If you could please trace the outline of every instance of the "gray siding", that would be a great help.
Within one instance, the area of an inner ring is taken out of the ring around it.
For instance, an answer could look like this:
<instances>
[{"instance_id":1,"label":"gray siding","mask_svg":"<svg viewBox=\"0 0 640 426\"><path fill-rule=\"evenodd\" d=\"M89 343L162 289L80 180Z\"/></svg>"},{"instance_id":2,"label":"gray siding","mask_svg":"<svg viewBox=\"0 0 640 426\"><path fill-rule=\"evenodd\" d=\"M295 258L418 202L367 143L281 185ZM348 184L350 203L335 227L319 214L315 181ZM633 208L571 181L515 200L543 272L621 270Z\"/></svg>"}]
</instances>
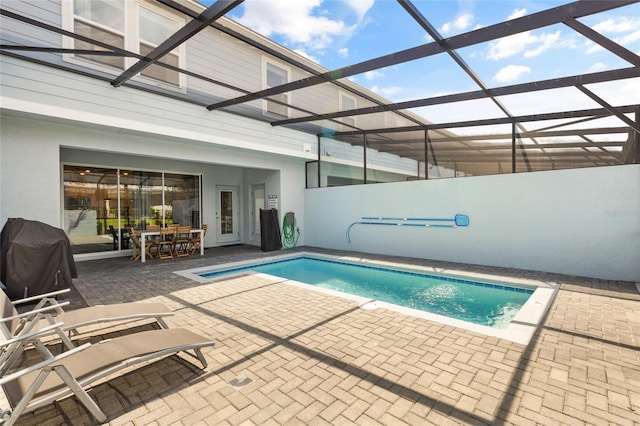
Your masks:
<instances>
[{"instance_id":1,"label":"gray siding","mask_svg":"<svg viewBox=\"0 0 640 426\"><path fill-rule=\"evenodd\" d=\"M117 125L117 120L123 120L121 126L142 128L152 126L181 130L186 138L204 139L209 142L233 145L230 140L242 140L241 146L251 145L253 149L311 159L318 150L315 136L278 127L219 111L208 112L205 108L125 87L113 88L106 82L3 56L2 80L3 95L45 106L49 105L79 112L78 121L98 120L87 115L106 116L104 121ZM190 71L252 91L262 90L264 53L210 27L195 36L186 43L186 66ZM339 94L342 89L332 84L324 84L291 93L292 101L304 105L307 110L318 113L339 109ZM62 3L54 0L28 1L9 0L2 3L4 8L61 27ZM56 46L62 46L62 36L45 30L35 30L9 18L3 18L2 41L15 42L29 38L29 44ZM186 92L166 90L177 97L186 96L204 105L222 98L237 97L244 93L187 76ZM379 166L414 173L416 166L414 161L372 152L368 156L369 167ZM362 148L332 141L335 158L356 162L362 162ZM359 117L356 125L366 128L384 127L386 113ZM64 62L61 54L33 54L79 70L87 65ZM309 73L282 63L291 70L291 81L307 77ZM247 33L251 32L228 20L222 20L224 24ZM262 101L258 100L244 106L262 110ZM360 97L356 101L357 107L373 105ZM310 152L304 153L303 144L311 145ZM294 117L307 114L291 110ZM282 46L272 45L283 52L288 52ZM112 76L119 74L118 70L113 70ZM337 130L347 130L342 125ZM335 122L326 125L336 127ZM319 73L324 70L318 66Z\"/></svg>"}]
</instances>

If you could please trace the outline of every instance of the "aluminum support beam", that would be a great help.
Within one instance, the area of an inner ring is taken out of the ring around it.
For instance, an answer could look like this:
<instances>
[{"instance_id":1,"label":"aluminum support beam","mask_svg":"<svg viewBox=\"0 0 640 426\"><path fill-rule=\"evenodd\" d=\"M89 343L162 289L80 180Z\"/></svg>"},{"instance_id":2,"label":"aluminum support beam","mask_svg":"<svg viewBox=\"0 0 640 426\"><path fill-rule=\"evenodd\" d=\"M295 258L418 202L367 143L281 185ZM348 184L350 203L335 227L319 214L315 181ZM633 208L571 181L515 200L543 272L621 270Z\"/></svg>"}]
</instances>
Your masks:
<instances>
[{"instance_id":1,"label":"aluminum support beam","mask_svg":"<svg viewBox=\"0 0 640 426\"><path fill-rule=\"evenodd\" d=\"M230 36L274 57L284 62L292 65L313 75L319 75L320 71L283 53L260 42L216 22L212 22L210 26L221 32ZM346 84L333 79L332 83L344 90L378 105L384 105L381 101ZM190 9L174 0L157 0L161 3L193 18L197 17L198 13ZM397 112L398 115L417 124L420 122L417 119L409 115L402 112ZM245 93L251 93L248 91L242 91ZM274 101L272 98L268 100Z\"/></svg>"},{"instance_id":2,"label":"aluminum support beam","mask_svg":"<svg viewBox=\"0 0 640 426\"><path fill-rule=\"evenodd\" d=\"M615 107L612 106L604 100L591 91L580 84L581 85L576 85L577 88L593 100L602 106L608 111L630 126L633 129L640 134L640 126L635 122L627 117Z\"/></svg>"},{"instance_id":3,"label":"aluminum support beam","mask_svg":"<svg viewBox=\"0 0 640 426\"><path fill-rule=\"evenodd\" d=\"M428 168L429 170L428 163L428 157L429 141L429 137L428 130L424 130L424 153L425 173L425 179L428 180Z\"/></svg>"},{"instance_id":4,"label":"aluminum support beam","mask_svg":"<svg viewBox=\"0 0 640 426\"><path fill-rule=\"evenodd\" d=\"M367 184L367 133L363 134L363 180L364 184Z\"/></svg>"},{"instance_id":5,"label":"aluminum support beam","mask_svg":"<svg viewBox=\"0 0 640 426\"><path fill-rule=\"evenodd\" d=\"M450 48L448 44L441 35L409 0L397 0L401 5L435 41L446 50L446 52L471 79L479 86L486 97L490 98L493 103L508 117L512 117L512 115L502 103L494 96L490 93L488 88L482 80L471 68L458 53Z\"/></svg>"},{"instance_id":6,"label":"aluminum support beam","mask_svg":"<svg viewBox=\"0 0 640 426\"><path fill-rule=\"evenodd\" d=\"M322 188L321 181L321 162L322 164L321 157L321 136L317 134L317 158L318 164L317 168L318 188Z\"/></svg>"},{"instance_id":7,"label":"aluminum support beam","mask_svg":"<svg viewBox=\"0 0 640 426\"><path fill-rule=\"evenodd\" d=\"M519 146L521 150L529 150L536 151L542 148L549 149L566 149L599 148L622 148L626 141L614 142L588 142L561 143L551 143L539 145L528 144ZM487 145L469 146L458 146L454 147L450 146L450 142L442 142L430 141L436 145L435 147L441 154L448 153L478 151L486 152L501 151L511 149L511 143L504 143ZM417 142L415 147L391 147L386 149L383 147L369 143L369 147L375 149L380 152L399 153L403 154L413 152L417 153L421 152L424 148L419 146Z\"/></svg>"},{"instance_id":8,"label":"aluminum support beam","mask_svg":"<svg viewBox=\"0 0 640 426\"><path fill-rule=\"evenodd\" d=\"M586 37L628 62L637 67L640 67L640 56L622 46L597 32L591 28L574 19L573 19L562 22L566 25Z\"/></svg>"},{"instance_id":9,"label":"aluminum support beam","mask_svg":"<svg viewBox=\"0 0 640 426\"><path fill-rule=\"evenodd\" d=\"M371 134L398 133L402 132L419 131L426 129L445 129L502 124L510 124L514 122L523 122L540 121L581 117L600 116L605 116L614 115L614 113L605 108L600 108L596 109L590 109L560 112L537 114L518 116L511 118L505 117L501 118L476 120L434 124L426 124L422 126L412 126L393 128L368 129L362 132L336 132L334 136L345 136L361 134L363 132ZM617 112L622 113L634 112L638 105L625 106L614 107Z\"/></svg>"},{"instance_id":10,"label":"aluminum support beam","mask_svg":"<svg viewBox=\"0 0 640 426\"><path fill-rule=\"evenodd\" d=\"M513 118L513 115L501 101L490 93L488 87L482 80L455 50L449 48L447 42L443 39L441 35L409 0L397 0L401 5L421 26L428 34L446 50L446 52L456 63L481 89L485 96L491 100L507 117ZM526 132L527 130L522 123L515 123L516 127L522 132ZM535 144L539 143L534 139L532 139Z\"/></svg>"},{"instance_id":11,"label":"aluminum support beam","mask_svg":"<svg viewBox=\"0 0 640 426\"><path fill-rule=\"evenodd\" d=\"M27 17L2 9L0 9L0 14L36 27L78 40L107 49L114 52L114 56L134 57L141 60L145 58L144 56L97 40L37 21ZM187 70L160 62L156 65L194 77L213 84L240 92L246 93L250 92L229 84L203 76ZM4 51L15 50L21 50L30 51L32 47L13 46L0 45L0 49ZM43 62L29 57L14 55L17 57L39 63ZM74 69L62 67L57 68L77 73L78 71ZM65 53L62 48L49 48L56 49L56 53ZM89 51L93 55L100 55L102 51ZM82 51L74 49L68 53L82 53ZM55 65L47 64L47 65L56 67ZM38 47L33 47L37 51Z\"/></svg>"},{"instance_id":12,"label":"aluminum support beam","mask_svg":"<svg viewBox=\"0 0 640 426\"><path fill-rule=\"evenodd\" d=\"M512 173L516 173L516 130L515 123L512 123L512 136L511 143L512 141L511 148L511 157L512 169Z\"/></svg>"},{"instance_id":13,"label":"aluminum support beam","mask_svg":"<svg viewBox=\"0 0 640 426\"><path fill-rule=\"evenodd\" d=\"M632 135L632 141L634 149L634 155L632 158L634 163L636 164L640 164L640 133L636 132ZM640 109L637 109L635 115L636 122L640 127Z\"/></svg>"},{"instance_id":14,"label":"aluminum support beam","mask_svg":"<svg viewBox=\"0 0 640 426\"><path fill-rule=\"evenodd\" d=\"M537 137L583 137L587 135L618 134L626 134L630 131L628 127L617 127L615 128L589 129L582 129L558 131L534 131L526 133L521 133L520 137L525 139L530 135ZM511 134L485 134L474 136L454 136L442 138L432 139L431 142L443 145L460 142L476 142L484 140L499 140L510 139ZM411 140L387 141L369 141L369 147L378 149L385 146L402 148L403 145L420 144L424 142L422 139L413 139ZM559 147L553 145L562 145L562 143L555 144L551 143L542 143L543 147L554 148ZM619 144L616 142L601 142L605 146L609 145L613 146ZM495 144L487 144L485 149L489 149ZM577 142L579 147L581 142Z\"/></svg>"},{"instance_id":15,"label":"aluminum support beam","mask_svg":"<svg viewBox=\"0 0 640 426\"><path fill-rule=\"evenodd\" d=\"M494 88L467 92L395 103L378 106L360 108L282 120L272 122L274 126L329 119L377 113L402 109L407 109L481 99L493 96L493 97L570 87L580 84L591 84L640 77L640 68L636 67L620 69L600 72L532 82Z\"/></svg>"},{"instance_id":16,"label":"aluminum support beam","mask_svg":"<svg viewBox=\"0 0 640 426\"><path fill-rule=\"evenodd\" d=\"M548 155L548 153L530 153L530 157L532 161L543 161L550 162L548 157L558 160L564 159L579 162L583 160L586 161L595 161L602 158L605 155L601 152L563 152L561 153L555 153ZM473 154L467 155L458 155L454 156L440 155L441 161L458 161L483 162L497 160L513 160L513 153L511 152L502 153L493 155L488 154L482 155ZM605 156L620 163L621 163L618 159L619 153L611 153ZM522 160L518 160L516 155L516 162L522 162Z\"/></svg>"},{"instance_id":17,"label":"aluminum support beam","mask_svg":"<svg viewBox=\"0 0 640 426\"><path fill-rule=\"evenodd\" d=\"M486 42L511 35L560 23L569 19L573 19L598 13L635 3L637 0L610 0L606 1L578 1L505 22L478 29L446 39L448 49L458 49ZM206 107L211 110L222 108L308 87L334 80L348 77L366 72L407 62L441 53L445 51L436 41L387 55L299 80L263 90L247 95L212 104Z\"/></svg>"}]
</instances>

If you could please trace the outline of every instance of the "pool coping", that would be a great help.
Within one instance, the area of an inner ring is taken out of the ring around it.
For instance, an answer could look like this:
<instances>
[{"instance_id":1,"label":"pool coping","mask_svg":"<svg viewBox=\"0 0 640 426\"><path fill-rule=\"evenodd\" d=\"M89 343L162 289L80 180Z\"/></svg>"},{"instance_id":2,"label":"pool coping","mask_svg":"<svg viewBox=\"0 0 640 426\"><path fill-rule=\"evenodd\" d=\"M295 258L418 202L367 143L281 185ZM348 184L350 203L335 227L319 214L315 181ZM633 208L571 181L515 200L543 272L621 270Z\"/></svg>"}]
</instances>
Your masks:
<instances>
[{"instance_id":1,"label":"pool coping","mask_svg":"<svg viewBox=\"0 0 640 426\"><path fill-rule=\"evenodd\" d=\"M238 276L250 274L278 280L278 282L338 297L356 302L363 310L382 308L405 315L416 317L502 339L525 345L528 344L547 313L560 287L559 283L512 277L507 278L483 273L474 273L452 269L444 271L440 268L403 263L396 261L384 261L352 256L337 256L303 251L260 259L253 259L195 268L173 272L178 275L203 284L230 279ZM204 272L213 272L234 268L244 268L251 265L268 263L297 258L308 257L365 265L397 268L432 275L468 280L475 280L513 287L535 288L533 293L506 328L498 329L419 310L342 292L323 288L300 282L253 271L248 269L220 276L204 278L197 274Z\"/></svg>"}]
</instances>

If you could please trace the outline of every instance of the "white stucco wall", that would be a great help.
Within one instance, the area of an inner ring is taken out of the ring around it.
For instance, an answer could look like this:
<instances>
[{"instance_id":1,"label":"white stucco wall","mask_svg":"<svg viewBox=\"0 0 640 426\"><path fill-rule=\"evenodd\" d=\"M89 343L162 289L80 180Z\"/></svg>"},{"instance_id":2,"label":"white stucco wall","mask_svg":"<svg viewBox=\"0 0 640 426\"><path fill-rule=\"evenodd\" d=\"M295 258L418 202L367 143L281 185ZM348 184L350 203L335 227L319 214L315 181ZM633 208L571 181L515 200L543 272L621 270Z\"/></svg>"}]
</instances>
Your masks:
<instances>
[{"instance_id":1,"label":"white stucco wall","mask_svg":"<svg viewBox=\"0 0 640 426\"><path fill-rule=\"evenodd\" d=\"M320 247L526 269L625 281L640 281L640 165L622 166L423 181L305 190L305 221L314 225L306 231L306 244ZM354 225L350 231L351 243L347 243L346 232L349 225L365 216L453 218L457 214L467 214L470 219L470 227L448 228L431 228L361 225Z\"/></svg>"},{"instance_id":2,"label":"white stucco wall","mask_svg":"<svg viewBox=\"0 0 640 426\"><path fill-rule=\"evenodd\" d=\"M272 154L260 153L167 137L163 135L138 134L91 126L78 126L77 123L52 121L41 117L20 117L5 115L2 118L0 154L2 160L0 172L0 223L4 224L9 217L17 217L41 221L56 227L62 227L61 218L62 204L61 161L66 163L187 173L202 174L203 196L203 223L215 225L216 186L221 185L235 186L241 191L239 195L241 218L248 214L248 206L242 192L252 184L265 183L267 193L278 194L280 206L297 212L299 220L303 222L305 161ZM215 231L207 234L206 246L216 245ZM247 242L249 228L241 226L241 242Z\"/></svg>"},{"instance_id":3,"label":"white stucco wall","mask_svg":"<svg viewBox=\"0 0 640 426\"><path fill-rule=\"evenodd\" d=\"M26 219L37 220L59 228L61 223L60 203L61 179L59 161L59 145L62 141L62 136L52 134L47 126L32 126L27 122L15 122L12 118L3 117L0 129L0 138L2 142L0 146L0 222L3 226L7 219L13 217L22 217ZM18 144L14 141L23 141ZM29 212L28 216L23 213Z\"/></svg>"}]
</instances>

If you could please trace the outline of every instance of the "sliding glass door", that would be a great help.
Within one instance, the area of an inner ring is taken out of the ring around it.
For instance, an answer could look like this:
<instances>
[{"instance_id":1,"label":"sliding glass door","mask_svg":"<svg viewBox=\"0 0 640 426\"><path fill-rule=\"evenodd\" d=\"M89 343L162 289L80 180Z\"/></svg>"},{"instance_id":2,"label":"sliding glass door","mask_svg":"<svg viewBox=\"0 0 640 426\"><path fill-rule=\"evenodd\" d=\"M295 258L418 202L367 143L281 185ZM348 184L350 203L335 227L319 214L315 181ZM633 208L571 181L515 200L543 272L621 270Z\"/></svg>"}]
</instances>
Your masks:
<instances>
[{"instance_id":1,"label":"sliding glass door","mask_svg":"<svg viewBox=\"0 0 640 426\"><path fill-rule=\"evenodd\" d=\"M164 173L164 193L165 199L164 204L165 222L183 225L188 225L194 228L200 228L200 181L199 176L195 176L172 174Z\"/></svg>"},{"instance_id":2,"label":"sliding glass door","mask_svg":"<svg viewBox=\"0 0 640 426\"><path fill-rule=\"evenodd\" d=\"M121 227L133 227L139 229L145 229L149 225L162 225L163 197L162 172L156 172L120 170L121 218Z\"/></svg>"},{"instance_id":3,"label":"sliding glass door","mask_svg":"<svg viewBox=\"0 0 640 426\"><path fill-rule=\"evenodd\" d=\"M117 226L118 208L118 190L117 181L118 177L116 169L101 168L81 166L65 166L64 173L63 227L72 244L76 249L74 253L109 251L118 249L118 242L110 233L110 227Z\"/></svg>"},{"instance_id":4,"label":"sliding glass door","mask_svg":"<svg viewBox=\"0 0 640 426\"><path fill-rule=\"evenodd\" d=\"M125 169L102 168L90 166L64 165L64 229L71 242L74 254L100 252L127 249L131 248L127 228L132 227L142 231L149 225L166 225L176 223L197 228L201 225L200 209L201 201L201 180L199 175L185 175L155 171L142 171Z\"/></svg>"}]
</instances>

